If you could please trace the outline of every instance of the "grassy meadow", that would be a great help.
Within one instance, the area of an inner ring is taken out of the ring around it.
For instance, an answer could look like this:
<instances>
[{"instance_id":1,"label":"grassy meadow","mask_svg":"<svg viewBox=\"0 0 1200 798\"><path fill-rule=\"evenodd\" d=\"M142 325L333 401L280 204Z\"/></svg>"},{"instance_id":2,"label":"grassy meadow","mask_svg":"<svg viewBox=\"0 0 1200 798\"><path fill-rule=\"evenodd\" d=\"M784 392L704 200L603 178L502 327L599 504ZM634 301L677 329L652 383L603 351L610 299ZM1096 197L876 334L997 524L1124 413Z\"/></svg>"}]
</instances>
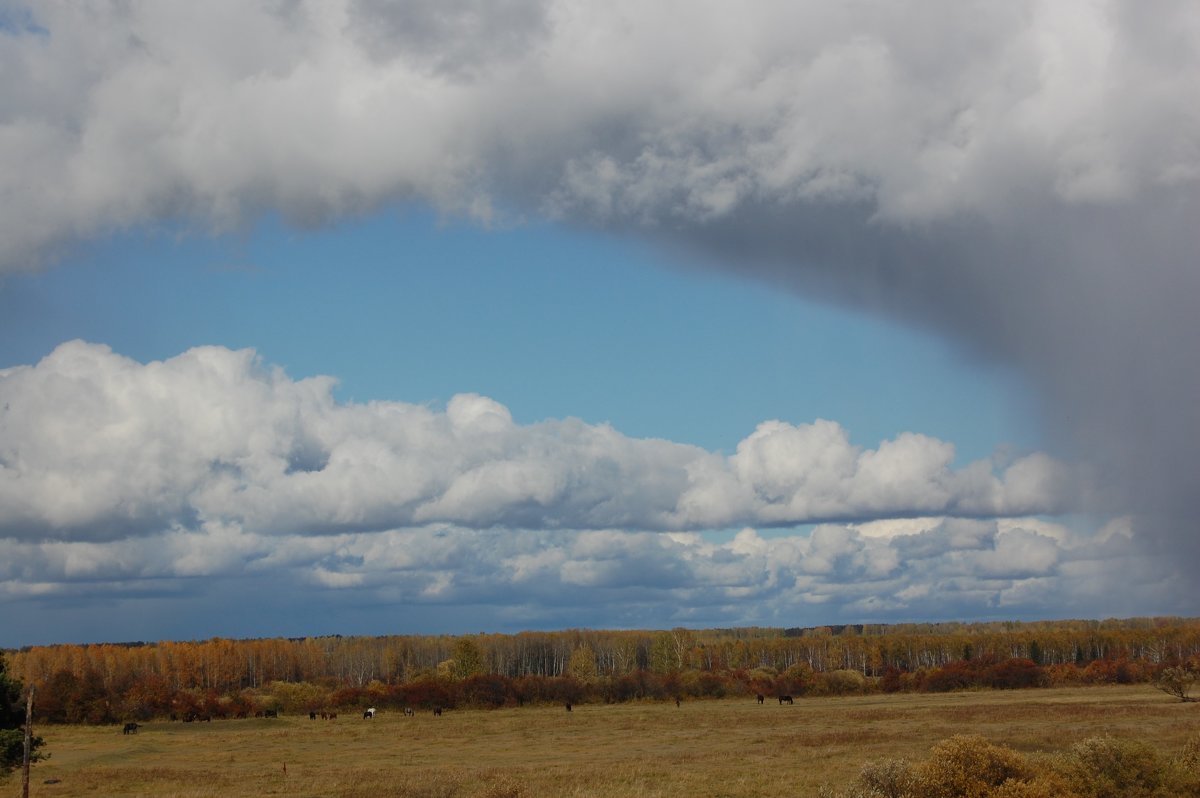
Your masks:
<instances>
[{"instance_id":1,"label":"grassy meadow","mask_svg":"<svg viewBox=\"0 0 1200 798\"><path fill-rule=\"evenodd\" d=\"M1145 685L1131 686L796 699L795 706L759 705L752 699L578 706L569 714L561 706L448 711L441 717L385 712L370 721L347 711L334 721L309 720L306 715L189 724L151 721L135 735L123 735L121 727L49 726L38 729L52 758L33 767L30 793L37 796L183 796L201 798L274 795L451 798L527 796L651 797L702 796L754 797L814 795L820 784L846 785L866 760L898 757L923 758L933 743L956 734L977 734L1025 753L1058 751L1088 736L1103 734L1144 741L1172 754L1200 729L1200 704L1179 703ZM0 785L0 798L21 795L19 772Z\"/></svg>"}]
</instances>

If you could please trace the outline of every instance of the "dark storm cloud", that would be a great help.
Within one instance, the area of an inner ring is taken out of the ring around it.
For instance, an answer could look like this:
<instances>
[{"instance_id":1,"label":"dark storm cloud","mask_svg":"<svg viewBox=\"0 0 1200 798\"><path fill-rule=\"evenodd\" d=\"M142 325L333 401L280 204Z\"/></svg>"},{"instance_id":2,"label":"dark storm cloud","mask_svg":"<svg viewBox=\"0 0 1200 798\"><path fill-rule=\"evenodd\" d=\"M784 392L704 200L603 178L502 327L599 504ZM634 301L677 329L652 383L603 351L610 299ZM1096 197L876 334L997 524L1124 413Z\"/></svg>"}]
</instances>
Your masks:
<instances>
[{"instance_id":1,"label":"dark storm cloud","mask_svg":"<svg viewBox=\"0 0 1200 798\"><path fill-rule=\"evenodd\" d=\"M1091 464L1104 490L1093 496L1094 509L1110 512L1135 511L1143 518L1142 530L1156 539L1192 545L1196 535L1186 521L1200 510L1200 473L1192 465L1200 435L1200 325L1194 299L1200 295L1200 233L1192 220L1200 217L1200 206L1188 195L1165 190L1135 206L1065 207L1042 198L999 219L936 221L895 229L872 221L862 207L759 207L672 235L672 240L697 248L715 263L734 264L744 274L799 292L820 295L951 336L975 357L1020 368L1040 393L1048 439Z\"/></svg>"}]
</instances>

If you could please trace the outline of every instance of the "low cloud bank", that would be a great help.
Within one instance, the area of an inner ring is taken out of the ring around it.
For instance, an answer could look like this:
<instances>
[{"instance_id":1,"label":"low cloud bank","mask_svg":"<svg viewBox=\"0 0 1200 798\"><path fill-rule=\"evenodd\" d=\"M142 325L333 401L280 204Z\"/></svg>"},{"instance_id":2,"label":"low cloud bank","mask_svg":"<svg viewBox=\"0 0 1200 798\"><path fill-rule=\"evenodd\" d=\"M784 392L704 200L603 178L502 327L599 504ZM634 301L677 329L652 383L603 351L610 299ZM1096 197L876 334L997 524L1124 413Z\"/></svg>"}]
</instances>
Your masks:
<instances>
[{"instance_id":1,"label":"low cloud bank","mask_svg":"<svg viewBox=\"0 0 1200 798\"><path fill-rule=\"evenodd\" d=\"M868 450L851 444L847 432L833 421L761 423L729 456L670 441L628 438L609 426L564 419L519 426L501 404L473 393L454 396L443 410L397 402L337 403L332 396L333 380L325 377L297 380L260 362L253 352L204 346L160 362L140 364L99 345L76 341L63 344L39 363L0 371L0 536L23 540L103 541L178 531L234 527L260 535L357 533L428 524L451 524L468 528L683 531L929 515L1004 517L1066 512L1078 502L1078 476L1071 468L1037 452L1001 466L982 460L956 469L953 444L908 432Z\"/></svg>"},{"instance_id":2,"label":"low cloud bank","mask_svg":"<svg viewBox=\"0 0 1200 798\"><path fill-rule=\"evenodd\" d=\"M821 524L810 530L766 533L747 528L716 542L694 532L479 530L449 525L330 535L270 535L214 526L105 543L0 541L0 599L14 611L1 645L48 642L284 634L515 631L533 628L780 625L933 619L1102 617L1191 612L1169 563L1140 552L1125 520L1093 532L1033 518L985 521L941 518L919 518L868 524Z\"/></svg>"}]
</instances>

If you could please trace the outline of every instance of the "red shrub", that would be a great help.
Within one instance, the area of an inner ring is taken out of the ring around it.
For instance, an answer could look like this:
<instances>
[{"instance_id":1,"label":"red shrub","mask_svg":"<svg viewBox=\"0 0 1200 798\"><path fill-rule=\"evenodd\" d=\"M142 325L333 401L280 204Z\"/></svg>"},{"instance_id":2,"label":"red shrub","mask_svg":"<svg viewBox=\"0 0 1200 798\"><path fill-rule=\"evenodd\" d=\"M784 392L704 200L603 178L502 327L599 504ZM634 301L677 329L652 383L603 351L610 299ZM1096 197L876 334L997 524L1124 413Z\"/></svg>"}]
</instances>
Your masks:
<instances>
[{"instance_id":1,"label":"red shrub","mask_svg":"<svg viewBox=\"0 0 1200 798\"><path fill-rule=\"evenodd\" d=\"M450 707L455 705L454 697L447 684L433 678L424 678L419 680L396 686L392 692L393 699L397 705L417 707L428 709L436 707Z\"/></svg>"},{"instance_id":2,"label":"red shrub","mask_svg":"<svg viewBox=\"0 0 1200 798\"><path fill-rule=\"evenodd\" d=\"M458 684L458 689L465 703L475 706L497 708L503 706L507 703L516 703L516 698L510 681L505 677L495 674L479 674L467 678Z\"/></svg>"},{"instance_id":3,"label":"red shrub","mask_svg":"<svg viewBox=\"0 0 1200 798\"><path fill-rule=\"evenodd\" d=\"M1014 658L993 665L986 671L986 679L989 687L1001 689L1018 689L1047 686L1048 680L1043 669L1030 659Z\"/></svg>"},{"instance_id":4,"label":"red shrub","mask_svg":"<svg viewBox=\"0 0 1200 798\"><path fill-rule=\"evenodd\" d=\"M893 693L898 692L902 689L901 672L894 667L888 666L881 677L879 683L880 690L886 693Z\"/></svg>"}]
</instances>

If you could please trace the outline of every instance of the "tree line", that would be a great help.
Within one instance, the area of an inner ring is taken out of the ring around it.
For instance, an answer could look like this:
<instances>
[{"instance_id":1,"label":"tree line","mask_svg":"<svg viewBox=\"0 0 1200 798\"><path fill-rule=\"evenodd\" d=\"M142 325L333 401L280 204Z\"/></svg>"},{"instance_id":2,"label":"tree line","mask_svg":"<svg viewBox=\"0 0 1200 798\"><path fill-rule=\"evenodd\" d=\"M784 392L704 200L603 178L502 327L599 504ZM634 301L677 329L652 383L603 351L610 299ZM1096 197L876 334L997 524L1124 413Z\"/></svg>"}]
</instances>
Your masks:
<instances>
[{"instance_id":1,"label":"tree line","mask_svg":"<svg viewBox=\"0 0 1200 798\"><path fill-rule=\"evenodd\" d=\"M838 694L880 691L1034 687L1052 685L1149 682L1169 667L1200 670L1200 619L1142 618L1121 620L874 625L798 628L675 629L650 631L584 630L467 635L287 638L42 646L8 652L10 674L38 690L38 718L54 722L102 722L188 714L232 717L263 708L306 712L338 707L379 706L496 706L553 701L616 701L766 694Z\"/></svg>"}]
</instances>

